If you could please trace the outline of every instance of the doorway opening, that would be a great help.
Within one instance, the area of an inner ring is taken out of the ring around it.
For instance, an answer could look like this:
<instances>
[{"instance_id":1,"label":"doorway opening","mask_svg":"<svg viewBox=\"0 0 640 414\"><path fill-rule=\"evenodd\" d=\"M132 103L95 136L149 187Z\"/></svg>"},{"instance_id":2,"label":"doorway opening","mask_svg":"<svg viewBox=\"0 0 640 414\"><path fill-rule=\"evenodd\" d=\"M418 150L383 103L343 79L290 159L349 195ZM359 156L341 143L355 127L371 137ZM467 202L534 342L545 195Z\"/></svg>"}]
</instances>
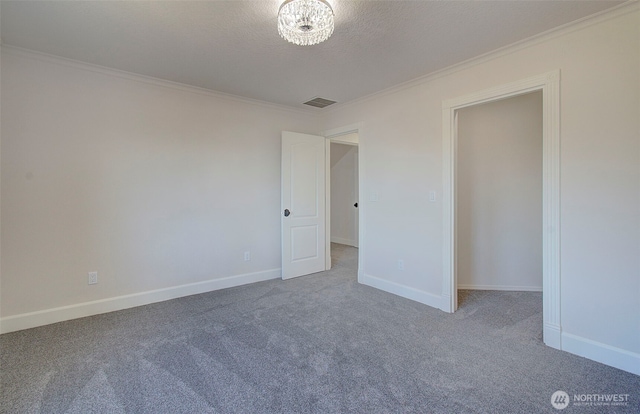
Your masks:
<instances>
[{"instance_id":1,"label":"doorway opening","mask_svg":"<svg viewBox=\"0 0 640 414\"><path fill-rule=\"evenodd\" d=\"M458 244L456 212L458 204L457 196L458 176L458 123L459 111L465 108L485 103L497 101L538 91L542 93L542 244L543 336L544 344L562 350L561 338L560 311L560 189L559 173L560 169L560 71L556 70L540 75L492 88L454 99L443 101L443 277L441 310L454 313L457 308L458 268Z\"/></svg>"},{"instance_id":2,"label":"doorway opening","mask_svg":"<svg viewBox=\"0 0 640 414\"><path fill-rule=\"evenodd\" d=\"M356 132L346 135L337 137L330 140L330 202L328 207L330 211L330 232L332 267L349 265L353 267L355 258L355 269L357 269L357 253L354 249L358 249L358 219L359 213L358 192L358 136Z\"/></svg>"},{"instance_id":3,"label":"doorway opening","mask_svg":"<svg viewBox=\"0 0 640 414\"><path fill-rule=\"evenodd\" d=\"M455 220L456 226L457 253L456 258L458 304L465 309L485 308L494 309L492 317L498 314L505 326L517 326L528 331L519 333L539 337L542 325L542 127L542 91L536 91L505 99L466 107L457 111L457 175ZM523 320L540 317L539 324L522 324ZM500 312L505 308L509 309L508 313Z\"/></svg>"},{"instance_id":4,"label":"doorway opening","mask_svg":"<svg viewBox=\"0 0 640 414\"><path fill-rule=\"evenodd\" d=\"M361 257L361 214L360 191L362 178L360 173L361 169L360 136L358 126L352 126L325 132L327 140L327 209L327 256L330 260L327 267L339 266L354 269L356 276L360 275L362 266Z\"/></svg>"}]
</instances>

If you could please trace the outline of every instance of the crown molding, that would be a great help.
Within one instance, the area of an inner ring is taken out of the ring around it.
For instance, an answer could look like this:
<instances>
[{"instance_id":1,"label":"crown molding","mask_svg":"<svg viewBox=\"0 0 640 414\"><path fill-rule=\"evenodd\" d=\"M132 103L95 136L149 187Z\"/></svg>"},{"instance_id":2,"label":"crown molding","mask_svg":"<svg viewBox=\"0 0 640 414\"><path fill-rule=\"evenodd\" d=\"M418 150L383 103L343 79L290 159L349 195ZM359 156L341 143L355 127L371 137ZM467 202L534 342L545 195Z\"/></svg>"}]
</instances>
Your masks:
<instances>
[{"instance_id":1,"label":"crown molding","mask_svg":"<svg viewBox=\"0 0 640 414\"><path fill-rule=\"evenodd\" d=\"M276 110L288 112L300 113L313 116L318 116L319 114L305 108L298 108L234 95L199 87L139 74L89 63L32 50L5 44L1 44L0 49L4 53L50 63L124 79L151 85L207 96L219 99L263 107Z\"/></svg>"},{"instance_id":2,"label":"crown molding","mask_svg":"<svg viewBox=\"0 0 640 414\"><path fill-rule=\"evenodd\" d=\"M359 104L427 83L440 78L448 76L460 71L468 69L499 58L551 40L618 17L640 10L640 0L630 0L617 6L557 27L522 40L441 69L393 86L350 101L336 104L321 114L325 116L353 105Z\"/></svg>"},{"instance_id":3,"label":"crown molding","mask_svg":"<svg viewBox=\"0 0 640 414\"><path fill-rule=\"evenodd\" d=\"M304 108L300 108L248 98L152 77L48 54L5 44L0 44L0 50L22 56L112 76L182 91L204 95L226 100L264 107L277 110L321 117L350 106L361 103L423 84L519 51L527 48L617 17L640 10L640 0L630 0L617 6L549 30L506 46L494 50L442 69L350 101L339 103L327 109L321 113Z\"/></svg>"}]
</instances>

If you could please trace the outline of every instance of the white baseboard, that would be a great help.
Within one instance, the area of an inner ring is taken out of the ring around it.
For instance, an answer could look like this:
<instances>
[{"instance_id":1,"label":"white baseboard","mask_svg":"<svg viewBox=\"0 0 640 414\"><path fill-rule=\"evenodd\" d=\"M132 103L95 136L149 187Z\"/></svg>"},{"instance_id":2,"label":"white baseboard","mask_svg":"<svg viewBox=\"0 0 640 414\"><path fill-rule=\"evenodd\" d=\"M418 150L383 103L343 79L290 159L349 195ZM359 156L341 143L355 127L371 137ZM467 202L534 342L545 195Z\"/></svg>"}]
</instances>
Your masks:
<instances>
[{"instance_id":1,"label":"white baseboard","mask_svg":"<svg viewBox=\"0 0 640 414\"><path fill-rule=\"evenodd\" d=\"M640 376L640 354L628 351L571 334L562 332L562 350L568 352L623 370Z\"/></svg>"},{"instance_id":2,"label":"white baseboard","mask_svg":"<svg viewBox=\"0 0 640 414\"><path fill-rule=\"evenodd\" d=\"M11 316L0 319L0 333L6 333L89 316L125 309L173 299L242 285L281 277L281 268L215 279L172 287L77 304L39 311Z\"/></svg>"},{"instance_id":3,"label":"white baseboard","mask_svg":"<svg viewBox=\"0 0 640 414\"><path fill-rule=\"evenodd\" d=\"M345 239L337 237L333 237L332 235L331 239L331 243L334 243L346 245L350 246L357 247L357 244L355 240Z\"/></svg>"},{"instance_id":4,"label":"white baseboard","mask_svg":"<svg viewBox=\"0 0 640 414\"><path fill-rule=\"evenodd\" d=\"M542 287L532 286L520 286L498 285L487 285L465 284L458 284L458 289L471 290L485 290L508 291L522 291L541 292L543 291Z\"/></svg>"},{"instance_id":5,"label":"white baseboard","mask_svg":"<svg viewBox=\"0 0 640 414\"><path fill-rule=\"evenodd\" d=\"M442 296L440 298L440 306L438 306L439 309L447 313L454 313L454 311L452 308L451 297L443 292Z\"/></svg>"},{"instance_id":6,"label":"white baseboard","mask_svg":"<svg viewBox=\"0 0 640 414\"><path fill-rule=\"evenodd\" d=\"M562 351L562 336L561 331L559 326L550 324L544 324L543 329L543 338L545 345Z\"/></svg>"},{"instance_id":7,"label":"white baseboard","mask_svg":"<svg viewBox=\"0 0 640 414\"><path fill-rule=\"evenodd\" d=\"M367 274L363 274L360 281L360 277L358 282L408 299L419 302L432 307L440 309L442 300L440 296L402 285Z\"/></svg>"}]
</instances>

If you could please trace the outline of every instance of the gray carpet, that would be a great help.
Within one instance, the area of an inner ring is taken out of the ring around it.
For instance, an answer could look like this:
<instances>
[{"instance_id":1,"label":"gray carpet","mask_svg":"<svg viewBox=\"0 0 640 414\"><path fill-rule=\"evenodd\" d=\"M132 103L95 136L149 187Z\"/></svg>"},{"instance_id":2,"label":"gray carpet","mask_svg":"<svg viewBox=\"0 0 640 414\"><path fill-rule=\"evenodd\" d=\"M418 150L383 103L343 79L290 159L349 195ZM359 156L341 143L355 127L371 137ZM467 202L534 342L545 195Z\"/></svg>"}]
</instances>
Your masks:
<instances>
[{"instance_id":1,"label":"gray carpet","mask_svg":"<svg viewBox=\"0 0 640 414\"><path fill-rule=\"evenodd\" d=\"M520 413L557 412L550 404L551 393L562 389L569 394L600 393L630 394L627 407L567 407L562 413L639 412L640 377L544 346L541 340L541 293L466 291L460 293L460 311L450 314L356 283L356 250L347 246L333 245L334 267L331 271L286 281L274 280L61 323L0 336L0 413L256 413L266 412L325 413L339 412L382 413L414 412L431 413Z\"/></svg>"}]
</instances>

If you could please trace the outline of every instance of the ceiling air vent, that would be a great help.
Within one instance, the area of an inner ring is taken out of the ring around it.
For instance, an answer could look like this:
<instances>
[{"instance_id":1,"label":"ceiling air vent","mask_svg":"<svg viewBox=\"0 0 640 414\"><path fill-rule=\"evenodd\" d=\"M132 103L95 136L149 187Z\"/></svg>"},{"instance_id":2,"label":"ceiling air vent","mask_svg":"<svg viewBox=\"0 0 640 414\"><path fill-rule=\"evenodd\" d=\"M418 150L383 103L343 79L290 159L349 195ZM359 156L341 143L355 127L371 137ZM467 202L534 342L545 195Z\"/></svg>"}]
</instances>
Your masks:
<instances>
[{"instance_id":1,"label":"ceiling air vent","mask_svg":"<svg viewBox=\"0 0 640 414\"><path fill-rule=\"evenodd\" d=\"M334 101L318 97L317 97L303 103L306 105L312 106L314 107L323 108L335 103L337 102L335 101Z\"/></svg>"}]
</instances>

